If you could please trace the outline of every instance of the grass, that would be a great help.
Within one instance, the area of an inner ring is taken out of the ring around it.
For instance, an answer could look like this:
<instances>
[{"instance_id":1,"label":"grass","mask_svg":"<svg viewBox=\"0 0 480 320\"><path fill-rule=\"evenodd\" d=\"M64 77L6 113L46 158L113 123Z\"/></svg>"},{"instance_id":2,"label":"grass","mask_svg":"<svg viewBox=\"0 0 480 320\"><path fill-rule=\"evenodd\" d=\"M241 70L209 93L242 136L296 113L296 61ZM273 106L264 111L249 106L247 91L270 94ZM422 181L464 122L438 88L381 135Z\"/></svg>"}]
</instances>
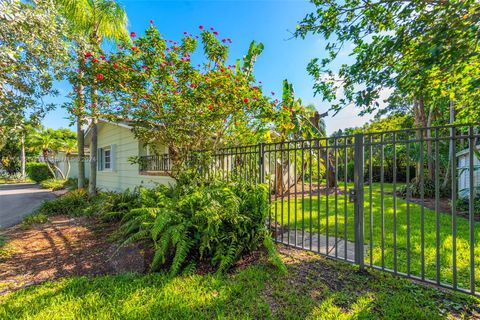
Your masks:
<instances>
[{"instance_id":1,"label":"grass","mask_svg":"<svg viewBox=\"0 0 480 320\"><path fill-rule=\"evenodd\" d=\"M4 177L0 178L0 184L6 184L23 183L28 183L33 182L32 180L28 178L24 179L8 178L2 178Z\"/></svg>"},{"instance_id":2,"label":"grass","mask_svg":"<svg viewBox=\"0 0 480 320\"><path fill-rule=\"evenodd\" d=\"M47 222L48 218L46 214L44 213L38 212L25 216L27 217L24 217L21 223L22 225L22 227L29 227L34 224L39 224Z\"/></svg>"},{"instance_id":3,"label":"grass","mask_svg":"<svg viewBox=\"0 0 480 320\"><path fill-rule=\"evenodd\" d=\"M365 244L369 246L371 241L373 249L365 258L365 262L370 263L370 257L374 265L394 269L394 234L396 234L397 271L407 273L409 268L412 275L421 276L421 251L422 206L411 202L409 206L410 218L410 267L407 263L407 202L400 197L396 198L396 223L394 223L394 205L393 188L391 184L385 184L384 203L384 217L381 208L381 192L379 184L372 184L372 212L370 220L370 198L369 187L365 185ZM325 195L310 197L306 194L303 200L301 194L295 199L282 201L278 200L272 204L273 217L277 219L277 222L292 229L304 227L306 231L319 232L326 235L328 226L328 235L354 240L354 211L353 206L343 194L338 195L336 200L332 193L328 200L328 219L326 212L327 201ZM457 216L456 255L457 271L457 282L459 287L469 288L470 274L470 256L469 223L468 219ZM438 219L440 230L439 237L440 269L439 278L442 282L451 284L453 280L452 267L453 261L452 238L452 218L450 214L440 213ZM426 278L435 280L437 275L436 270L436 258L437 254L436 243L436 230L437 216L434 210L424 208L424 254L425 258L424 273ZM480 224L476 221L474 230L475 238L475 245L474 250L476 258L480 256ZM480 259L475 260L475 280L476 288L480 287ZM382 216L384 220L384 250L382 254ZM347 189L354 187L348 183ZM370 235L370 222L372 226Z\"/></svg>"},{"instance_id":4,"label":"grass","mask_svg":"<svg viewBox=\"0 0 480 320\"><path fill-rule=\"evenodd\" d=\"M304 262L292 261L288 263L289 272L286 276L264 264L253 265L233 274L223 275L183 275L172 278L162 273L146 274L126 274L93 278L81 277L66 278L29 287L0 297L0 319L223 319L269 319L273 318L292 319L443 319L451 315L466 317L470 315L473 309L478 310L480 301L476 298L456 293L443 292L414 284L409 281L378 272L360 272L353 266L326 260L317 256Z\"/></svg>"},{"instance_id":5,"label":"grass","mask_svg":"<svg viewBox=\"0 0 480 320\"><path fill-rule=\"evenodd\" d=\"M40 187L44 189L49 189L53 191L60 190L65 188L69 181L67 180L60 179L56 179L52 178L53 179L47 179L40 182Z\"/></svg>"},{"instance_id":6,"label":"grass","mask_svg":"<svg viewBox=\"0 0 480 320\"><path fill-rule=\"evenodd\" d=\"M12 253L12 249L8 247L8 237L5 235L0 233L0 259L9 257Z\"/></svg>"}]
</instances>

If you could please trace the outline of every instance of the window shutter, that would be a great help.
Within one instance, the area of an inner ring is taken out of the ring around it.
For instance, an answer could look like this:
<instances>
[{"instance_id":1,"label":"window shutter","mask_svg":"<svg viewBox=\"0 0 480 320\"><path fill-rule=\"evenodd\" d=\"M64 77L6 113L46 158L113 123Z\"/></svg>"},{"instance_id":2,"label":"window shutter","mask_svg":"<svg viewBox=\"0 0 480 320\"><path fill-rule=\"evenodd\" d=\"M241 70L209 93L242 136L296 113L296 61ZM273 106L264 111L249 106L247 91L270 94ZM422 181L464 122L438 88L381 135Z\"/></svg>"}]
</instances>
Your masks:
<instances>
[{"instance_id":1,"label":"window shutter","mask_svg":"<svg viewBox=\"0 0 480 320\"><path fill-rule=\"evenodd\" d=\"M116 152L116 144L113 144L110 146L111 170L115 171L116 169L116 157L117 159Z\"/></svg>"},{"instance_id":2,"label":"window shutter","mask_svg":"<svg viewBox=\"0 0 480 320\"><path fill-rule=\"evenodd\" d=\"M98 148L97 151L97 169L100 171L104 170L103 169L103 148Z\"/></svg>"}]
</instances>

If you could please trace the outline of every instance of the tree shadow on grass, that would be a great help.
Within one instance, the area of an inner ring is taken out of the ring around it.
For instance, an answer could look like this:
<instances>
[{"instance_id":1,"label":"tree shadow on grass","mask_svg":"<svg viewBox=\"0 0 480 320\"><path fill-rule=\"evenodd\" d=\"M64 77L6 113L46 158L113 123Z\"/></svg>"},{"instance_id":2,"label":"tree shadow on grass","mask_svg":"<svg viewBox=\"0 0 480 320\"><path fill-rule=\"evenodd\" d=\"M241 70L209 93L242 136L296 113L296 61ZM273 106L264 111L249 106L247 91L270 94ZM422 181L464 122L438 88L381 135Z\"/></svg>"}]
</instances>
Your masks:
<instances>
[{"instance_id":1,"label":"tree shadow on grass","mask_svg":"<svg viewBox=\"0 0 480 320\"><path fill-rule=\"evenodd\" d=\"M282 246L280 248L289 269L288 276L277 276L269 282L268 288L265 293L270 305L274 306L273 312L276 317L283 318L347 319L353 318L375 319L446 319L449 315L453 317L474 317L480 315L480 300L474 297L445 290L417 284L409 280L397 277L390 274L370 270L359 271L357 267L344 263L323 258L317 255Z\"/></svg>"},{"instance_id":2,"label":"tree shadow on grass","mask_svg":"<svg viewBox=\"0 0 480 320\"><path fill-rule=\"evenodd\" d=\"M211 274L170 277L163 273L141 274L126 273L114 276L66 278L21 290L0 298L0 319L32 318L37 319L101 319L211 319L215 318L292 319L312 318L317 319L426 319L467 318L479 316L479 300L473 297L431 287L422 286L386 273L371 271L360 271L355 266L331 260L300 250L278 246L283 258L288 267L288 274L282 274L263 262L259 262L243 269L221 276Z\"/></svg>"}]
</instances>

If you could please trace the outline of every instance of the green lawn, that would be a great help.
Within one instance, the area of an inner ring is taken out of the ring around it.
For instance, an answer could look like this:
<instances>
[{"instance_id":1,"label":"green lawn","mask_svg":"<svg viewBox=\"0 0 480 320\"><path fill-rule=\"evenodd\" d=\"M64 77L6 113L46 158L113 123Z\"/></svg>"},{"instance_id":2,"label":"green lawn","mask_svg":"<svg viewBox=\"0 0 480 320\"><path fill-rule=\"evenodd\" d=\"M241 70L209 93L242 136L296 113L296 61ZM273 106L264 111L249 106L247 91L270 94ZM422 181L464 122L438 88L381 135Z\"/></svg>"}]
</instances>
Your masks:
<instances>
[{"instance_id":1,"label":"green lawn","mask_svg":"<svg viewBox=\"0 0 480 320\"><path fill-rule=\"evenodd\" d=\"M310 197L306 195L304 199L299 195L295 201L292 197L290 203L284 198L282 214L282 201L278 200L272 204L273 219L276 217L278 223L294 228L301 229L303 224L306 231L318 232L319 228L322 235L327 233L326 199L325 195L321 195L319 204L317 195ZM378 266L382 266L382 252L381 248L382 220L380 184L373 184L372 189L372 219L370 220L370 200L369 187L365 186L365 244L370 246L370 221L372 222L372 263ZM457 216L457 282L459 287L469 288L470 267L470 248L468 219ZM450 214L441 213L439 217L440 229L440 278L442 282L449 283L453 282L452 265L453 261L452 240L452 218ZM384 207L384 267L394 269L394 202L391 184L385 184ZM436 211L424 208L425 268L425 277L436 280ZM421 206L410 202L410 255L411 259L410 272L414 275L421 276ZM407 202L397 196L396 227L397 262L398 270L407 274ZM328 200L328 231L330 236L334 236L337 231L338 237L343 238L345 229L345 202L344 195L339 195L335 206L335 196L331 194ZM349 203L347 198L346 213L346 229L347 239L354 241L354 217L353 204ZM480 225L475 222L475 256L480 257ZM480 288L480 258L475 259L475 279L476 287ZM365 258L366 263L370 263L370 253ZM350 183L347 188L353 187Z\"/></svg>"},{"instance_id":2,"label":"green lawn","mask_svg":"<svg viewBox=\"0 0 480 320\"><path fill-rule=\"evenodd\" d=\"M285 275L264 264L253 265L235 273L223 276L209 275L187 275L170 278L160 273L143 275L137 274L127 274L94 278L80 277L67 278L29 287L0 297L0 319L220 319L267 319L271 318L294 319L444 319L450 316L465 318L480 310L480 301L476 298L458 293L446 292L414 284L410 281L377 271L359 272L354 266L324 259L317 255L301 253L307 258L298 259L299 253L288 253L283 255L290 271Z\"/></svg>"},{"instance_id":3,"label":"green lawn","mask_svg":"<svg viewBox=\"0 0 480 320\"><path fill-rule=\"evenodd\" d=\"M21 183L34 182L28 178L26 179L14 179L0 178L0 184L8 184Z\"/></svg>"}]
</instances>

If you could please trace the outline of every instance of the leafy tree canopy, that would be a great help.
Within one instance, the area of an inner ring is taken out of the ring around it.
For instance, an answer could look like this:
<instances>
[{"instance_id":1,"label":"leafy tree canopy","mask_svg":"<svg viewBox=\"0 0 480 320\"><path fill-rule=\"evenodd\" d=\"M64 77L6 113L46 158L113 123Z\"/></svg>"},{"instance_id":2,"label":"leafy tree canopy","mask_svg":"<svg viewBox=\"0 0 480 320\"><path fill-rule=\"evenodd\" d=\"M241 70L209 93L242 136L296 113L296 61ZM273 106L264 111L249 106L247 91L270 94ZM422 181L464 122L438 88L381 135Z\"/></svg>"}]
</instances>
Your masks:
<instances>
[{"instance_id":1,"label":"leafy tree canopy","mask_svg":"<svg viewBox=\"0 0 480 320\"><path fill-rule=\"evenodd\" d=\"M262 43L252 42L245 57L232 65L227 64L230 38L222 39L216 30L205 30L202 25L200 35L195 35L185 32L180 42L164 38L152 23L141 38L132 32L133 44L120 46L118 52L105 57L88 53L86 83L96 82L100 90L98 97L98 109L101 116L130 121L138 138L152 146L166 145L173 159L184 158L191 150L214 149L229 145L247 144L276 139L277 135L269 134L274 131L299 129L298 119L308 119L309 111L298 103L293 103L293 89L288 95L288 100L280 102L263 94L261 83L256 81L253 74L254 62L263 49ZM194 63L191 59L201 57L199 46L203 52L202 63Z\"/></svg>"},{"instance_id":2,"label":"leafy tree canopy","mask_svg":"<svg viewBox=\"0 0 480 320\"><path fill-rule=\"evenodd\" d=\"M67 43L64 38L65 30L63 22L58 16L54 3L50 0L34 0L30 1L10 0L0 1L0 41L2 49L0 53L0 127L10 129L22 123L28 118L37 123L44 113L53 107L53 105L43 103L42 97L57 94L53 87L53 82L61 70L67 58Z\"/></svg>"},{"instance_id":3,"label":"leafy tree canopy","mask_svg":"<svg viewBox=\"0 0 480 320\"><path fill-rule=\"evenodd\" d=\"M389 101L398 105L411 104L414 99L421 99L431 103L447 100L456 100L461 108L459 116L464 121L474 121L480 115L475 103L478 99L480 83L479 59L480 55L478 40L480 33L480 2L473 0L438 1L434 0L341 0L312 0L316 7L316 11L307 15L298 26L295 35L302 38L310 34L319 34L326 39L325 58L312 60L308 67L308 71L316 80L314 87L316 93L322 95L323 99L332 102L332 109L338 111L347 105L352 103L361 109L361 113L370 113L379 109L378 100L383 89L388 88L394 91ZM348 64L343 64L338 71L332 69L332 63L347 46L352 46L351 56L354 62Z\"/></svg>"}]
</instances>

